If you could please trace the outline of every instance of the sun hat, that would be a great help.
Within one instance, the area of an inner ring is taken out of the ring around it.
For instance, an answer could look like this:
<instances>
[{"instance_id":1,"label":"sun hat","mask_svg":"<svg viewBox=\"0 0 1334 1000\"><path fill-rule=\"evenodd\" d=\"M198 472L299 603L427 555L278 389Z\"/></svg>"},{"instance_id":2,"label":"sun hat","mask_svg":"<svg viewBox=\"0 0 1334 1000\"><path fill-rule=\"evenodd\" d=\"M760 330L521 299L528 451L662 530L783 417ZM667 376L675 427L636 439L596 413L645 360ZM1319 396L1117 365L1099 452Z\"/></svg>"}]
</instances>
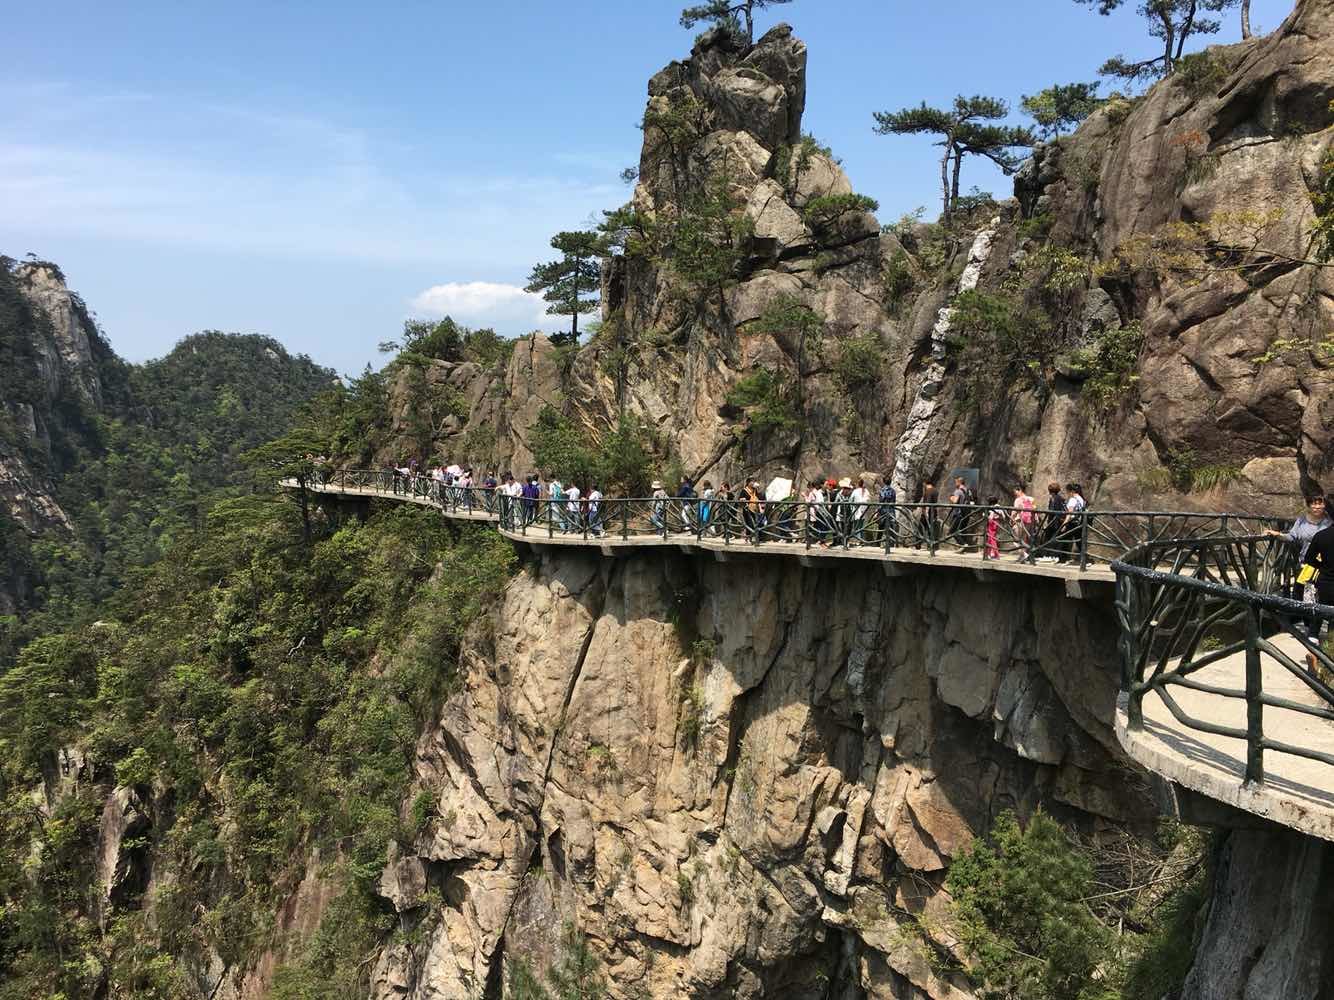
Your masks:
<instances>
[{"instance_id":1,"label":"sun hat","mask_svg":"<svg viewBox=\"0 0 1334 1000\"><path fill-rule=\"evenodd\" d=\"M651 485L651 489L659 489L663 488L661 480L654 480Z\"/></svg>"},{"instance_id":2,"label":"sun hat","mask_svg":"<svg viewBox=\"0 0 1334 1000\"><path fill-rule=\"evenodd\" d=\"M845 477L839 481L838 486L841 488L852 488L851 478Z\"/></svg>"}]
</instances>

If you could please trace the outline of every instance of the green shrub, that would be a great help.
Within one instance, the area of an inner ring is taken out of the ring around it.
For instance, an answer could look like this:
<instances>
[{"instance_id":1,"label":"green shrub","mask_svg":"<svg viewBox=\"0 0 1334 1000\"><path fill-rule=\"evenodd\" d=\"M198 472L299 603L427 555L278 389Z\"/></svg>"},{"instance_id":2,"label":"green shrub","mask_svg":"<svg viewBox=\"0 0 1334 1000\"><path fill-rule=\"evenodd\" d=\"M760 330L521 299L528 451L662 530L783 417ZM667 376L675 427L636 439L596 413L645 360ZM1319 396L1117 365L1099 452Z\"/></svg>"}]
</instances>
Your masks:
<instances>
[{"instance_id":1,"label":"green shrub","mask_svg":"<svg viewBox=\"0 0 1334 1000\"><path fill-rule=\"evenodd\" d=\"M952 863L945 885L951 894L960 938L970 960L970 975L995 995L1037 1000L1099 1000L1117 995L1106 974L1115 968L1117 956L1113 936L1083 901L1094 894L1093 866L1080 850L1071 844L1055 821L1039 811L1024 829L1010 812L1000 816L987 839L979 839Z\"/></svg>"},{"instance_id":2,"label":"green shrub","mask_svg":"<svg viewBox=\"0 0 1334 1000\"><path fill-rule=\"evenodd\" d=\"M839 355L835 367L836 376L844 391L850 393L862 392L876 385L882 376L885 362L884 351L878 335L873 332L863 336L842 341L839 345Z\"/></svg>"},{"instance_id":3,"label":"green shrub","mask_svg":"<svg viewBox=\"0 0 1334 1000\"><path fill-rule=\"evenodd\" d=\"M1220 87L1226 79L1229 70L1226 62L1218 53L1211 50L1205 50L1200 52L1187 54L1176 60L1173 78L1177 80L1191 96L1198 98Z\"/></svg>"},{"instance_id":4,"label":"green shrub","mask_svg":"<svg viewBox=\"0 0 1334 1000\"><path fill-rule=\"evenodd\" d=\"M791 379L767 367L761 367L735 384L727 393L725 399L728 405L744 410L749 418L749 425L752 431L783 430L799 426L801 422L795 403Z\"/></svg>"},{"instance_id":5,"label":"green shrub","mask_svg":"<svg viewBox=\"0 0 1334 1000\"><path fill-rule=\"evenodd\" d=\"M1145 340L1141 324L1136 321L1124 326L1105 330L1090 347L1078 352L1079 360L1089 375L1082 388L1083 397L1097 409L1108 410L1119 404L1133 391L1139 380L1139 358Z\"/></svg>"},{"instance_id":6,"label":"green shrub","mask_svg":"<svg viewBox=\"0 0 1334 1000\"><path fill-rule=\"evenodd\" d=\"M883 271L883 277L886 294L887 305L891 312L896 312L914 288L916 279L912 265L911 259L905 250L899 248L885 264Z\"/></svg>"},{"instance_id":7,"label":"green shrub","mask_svg":"<svg viewBox=\"0 0 1334 1000\"><path fill-rule=\"evenodd\" d=\"M879 205L876 200L868 196L852 193L845 194L817 196L806 203L802 210L803 220L817 233L827 232L838 224L848 214L878 211Z\"/></svg>"}]
</instances>

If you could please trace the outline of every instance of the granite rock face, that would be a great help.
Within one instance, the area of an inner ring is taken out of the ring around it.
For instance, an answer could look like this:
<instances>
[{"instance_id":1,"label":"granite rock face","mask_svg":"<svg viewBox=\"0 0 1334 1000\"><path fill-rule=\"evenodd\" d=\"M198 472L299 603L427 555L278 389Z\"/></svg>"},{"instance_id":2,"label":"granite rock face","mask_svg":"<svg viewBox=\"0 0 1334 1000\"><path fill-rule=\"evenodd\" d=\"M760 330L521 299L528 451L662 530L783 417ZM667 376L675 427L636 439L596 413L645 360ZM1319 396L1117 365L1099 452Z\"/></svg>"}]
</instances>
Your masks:
<instances>
[{"instance_id":1,"label":"granite rock face","mask_svg":"<svg viewBox=\"0 0 1334 1000\"><path fill-rule=\"evenodd\" d=\"M956 467L977 467L987 488L1079 479L1095 506L1232 509L1287 512L1300 488L1334 487L1329 456L1334 424L1330 358L1322 343L1334 317L1334 278L1327 269L1278 260L1244 278L1225 270L1204 277L1117 275L1098 270L1123 245L1177 221L1200 221L1245 211L1265 216L1264 246L1297 259L1306 255L1314 193L1327 186L1334 71L1334 14L1327 3L1304 0L1273 34L1209 50L1214 76L1204 84L1169 77L1136 102L1114 101L1072 135L1039 147L1015 178L1015 198L962 225L941 256L921 242L929 227L898 226L882 235L870 213L849 211L833 225L818 225L805 213L812 200L854 191L840 163L818 145L802 143L806 47L783 25L746 50L725 34L705 33L686 60L671 63L649 80L647 111L671 127L647 128L631 205L647 219L675 219L711 181L721 181L751 228L723 294L703 294L667 258L624 253L605 262L602 331L564 366L531 381L492 373L478 418L498 420L497 462L523 467L531 461L525 430L539 408L525 392L564 411L596 441L624 413L644 419L688 471L718 480L869 472L893 474L902 497ZM1080 256L1091 269L1060 317L1061 352L1037 387L1018 377L981 407L938 319L960 290L977 235L987 231L992 252L972 279L982 293L1009 287L1032 255L1058 248ZM800 427L756 429L724 401L730 388L761 366L794 380L799 373L794 338L761 330L760 318L780 295L814 309L825 320L821 345L806 359ZM1074 360L1108 331L1137 326L1144 336L1133 387L1110 411L1089 402L1087 368ZM879 371L852 384L837 376L845 347L854 338L879 353ZM1173 494L1193 469L1209 469L1221 487L1210 494ZM461 427L441 435L441 450L453 456L466 449Z\"/></svg>"},{"instance_id":2,"label":"granite rock face","mask_svg":"<svg viewBox=\"0 0 1334 1000\"><path fill-rule=\"evenodd\" d=\"M66 285L64 278L56 266L42 262L20 264L4 276L10 356L5 360L17 385L0 396L3 417L12 430L0 444L0 501L6 513L30 533L71 527L68 516L55 499L50 479L52 438L68 420L66 414L81 408L96 412L103 404L98 352L107 353L83 303Z\"/></svg>"},{"instance_id":3,"label":"granite rock face","mask_svg":"<svg viewBox=\"0 0 1334 1000\"><path fill-rule=\"evenodd\" d=\"M573 918L589 937L618 997L818 997L835 982L851 997L971 997L966 984L941 977L929 953L953 951L941 886L951 860L1005 808L1045 808L1086 831L1149 828L1157 809L1149 781L1127 769L1105 724L1115 689L1114 624L1101 604L1069 600L1052 584L997 587L947 573L888 581L875 569L806 570L762 561L723 564L661 555L621 560L564 552L529 565L467 649L463 685L418 743L415 783L435 798L435 816L410 855L393 860L380 890L405 916L431 928L424 945L388 947L375 968L375 996L416 999L491 996L506 955L540 966L553 954L553 928ZM445 900L438 913L421 910L420 872ZM1091 652L1074 663L1058 654L1077 636Z\"/></svg>"},{"instance_id":4,"label":"granite rock face","mask_svg":"<svg viewBox=\"0 0 1334 1000\"><path fill-rule=\"evenodd\" d=\"M1327 996L1334 977L1334 959L1327 942L1329 928L1334 925L1334 845L1276 827L1269 830L1239 830L1230 832L1220 855L1210 913L1194 965L1181 993L1182 1000L1217 1000L1222 997L1249 1000L1318 1000Z\"/></svg>"}]
</instances>

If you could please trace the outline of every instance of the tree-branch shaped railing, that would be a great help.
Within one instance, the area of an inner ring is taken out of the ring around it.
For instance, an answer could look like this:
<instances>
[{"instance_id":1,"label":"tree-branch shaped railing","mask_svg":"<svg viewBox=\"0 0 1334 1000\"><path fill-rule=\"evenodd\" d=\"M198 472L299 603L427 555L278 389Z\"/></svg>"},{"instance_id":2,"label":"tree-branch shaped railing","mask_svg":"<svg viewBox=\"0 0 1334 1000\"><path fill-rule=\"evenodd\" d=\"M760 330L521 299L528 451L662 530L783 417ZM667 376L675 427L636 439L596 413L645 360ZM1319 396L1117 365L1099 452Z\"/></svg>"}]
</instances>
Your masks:
<instances>
[{"instance_id":1,"label":"tree-branch shaped railing","mask_svg":"<svg viewBox=\"0 0 1334 1000\"><path fill-rule=\"evenodd\" d=\"M1334 661L1320 644L1321 627L1334 620L1334 608L1291 599L1298 565L1294 550L1284 539L1260 536L1158 540L1134 548L1111 566L1116 574L1116 607L1120 625L1122 680L1129 729L1143 730L1145 699L1156 696L1181 726L1204 734L1246 741L1245 782L1259 784L1265 780L1265 755L1269 750L1334 765L1334 753L1277 739L1265 727L1266 709L1278 709L1334 723L1334 690L1325 678L1334 677ZM1188 713L1173 692L1189 690L1245 703L1245 727L1228 725ZM1264 665L1272 664L1297 679L1308 698L1298 701L1266 690ZM1201 672L1230 660L1242 662L1235 686L1200 679ZM1303 651L1300 663L1278 642L1285 637Z\"/></svg>"}]
</instances>

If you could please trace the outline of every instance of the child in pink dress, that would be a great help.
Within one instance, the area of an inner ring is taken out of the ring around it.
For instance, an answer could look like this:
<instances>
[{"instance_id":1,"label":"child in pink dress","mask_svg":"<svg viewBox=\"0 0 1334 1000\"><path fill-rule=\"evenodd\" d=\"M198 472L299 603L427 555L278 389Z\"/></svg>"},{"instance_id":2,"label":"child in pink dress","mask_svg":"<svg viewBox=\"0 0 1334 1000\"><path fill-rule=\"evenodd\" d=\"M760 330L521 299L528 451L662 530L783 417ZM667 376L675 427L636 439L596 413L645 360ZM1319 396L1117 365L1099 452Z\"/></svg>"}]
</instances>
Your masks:
<instances>
[{"instance_id":1,"label":"child in pink dress","mask_svg":"<svg viewBox=\"0 0 1334 1000\"><path fill-rule=\"evenodd\" d=\"M999 506L999 497L992 496L988 498L988 507L986 530L986 543L983 560L1000 560L1000 553L998 539L999 526L1002 515Z\"/></svg>"}]
</instances>

